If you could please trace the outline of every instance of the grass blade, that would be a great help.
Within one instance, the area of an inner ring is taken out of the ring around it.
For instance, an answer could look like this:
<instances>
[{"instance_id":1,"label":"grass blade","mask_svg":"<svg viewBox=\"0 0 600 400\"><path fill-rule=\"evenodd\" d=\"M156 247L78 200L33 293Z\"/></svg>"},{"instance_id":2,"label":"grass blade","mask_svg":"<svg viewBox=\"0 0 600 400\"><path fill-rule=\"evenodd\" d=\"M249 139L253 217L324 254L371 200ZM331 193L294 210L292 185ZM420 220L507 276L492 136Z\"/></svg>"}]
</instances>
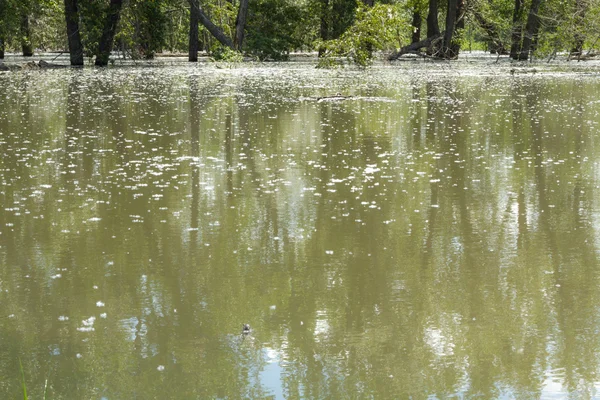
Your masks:
<instances>
[{"instance_id":1,"label":"grass blade","mask_svg":"<svg viewBox=\"0 0 600 400\"><path fill-rule=\"evenodd\" d=\"M25 381L24 372L21 360L19 357L19 363L21 374L22 381L23 395L24 400L28 400Z\"/></svg>"}]
</instances>

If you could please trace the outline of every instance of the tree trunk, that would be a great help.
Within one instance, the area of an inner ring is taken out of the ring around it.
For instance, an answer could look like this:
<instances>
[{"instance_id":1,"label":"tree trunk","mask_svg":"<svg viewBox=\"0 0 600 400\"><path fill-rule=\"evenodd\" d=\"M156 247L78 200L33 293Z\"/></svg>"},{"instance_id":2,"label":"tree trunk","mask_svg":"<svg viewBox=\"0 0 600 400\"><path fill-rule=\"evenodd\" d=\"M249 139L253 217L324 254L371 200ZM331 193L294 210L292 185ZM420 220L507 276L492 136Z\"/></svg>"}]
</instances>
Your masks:
<instances>
[{"instance_id":1,"label":"tree trunk","mask_svg":"<svg viewBox=\"0 0 600 400\"><path fill-rule=\"evenodd\" d=\"M511 38L511 42L510 57L513 59L518 59L519 54L521 50L522 34L521 17L522 19L523 0L515 0L515 6L513 14L513 24Z\"/></svg>"},{"instance_id":2,"label":"tree trunk","mask_svg":"<svg viewBox=\"0 0 600 400\"><path fill-rule=\"evenodd\" d=\"M584 39L582 35L580 34L576 34L574 40L574 44L570 52L570 57L576 57L579 59L583 53L583 49Z\"/></svg>"},{"instance_id":3,"label":"tree trunk","mask_svg":"<svg viewBox=\"0 0 600 400\"><path fill-rule=\"evenodd\" d=\"M320 27L320 38L323 42L329 39L329 0L321 0L321 4ZM321 57L325 53L325 49L322 45L318 51L318 56Z\"/></svg>"},{"instance_id":4,"label":"tree trunk","mask_svg":"<svg viewBox=\"0 0 600 400\"><path fill-rule=\"evenodd\" d=\"M190 16L189 39L189 62L198 62L199 38L199 13L198 0L189 0L190 8Z\"/></svg>"},{"instance_id":5,"label":"tree trunk","mask_svg":"<svg viewBox=\"0 0 600 400\"><path fill-rule=\"evenodd\" d=\"M445 58L454 58L451 47L452 38L454 33L458 5L456 0L448 0L447 10L446 17L446 21L444 38L442 47L441 56Z\"/></svg>"},{"instance_id":6,"label":"tree trunk","mask_svg":"<svg viewBox=\"0 0 600 400\"><path fill-rule=\"evenodd\" d=\"M31 33L29 23L29 17L25 12L21 16L21 22L20 29L21 37L22 55L25 57L29 57L33 56L33 49L31 41Z\"/></svg>"},{"instance_id":7,"label":"tree trunk","mask_svg":"<svg viewBox=\"0 0 600 400\"><path fill-rule=\"evenodd\" d=\"M241 51L243 43L244 35L244 31L246 23L247 16L248 10L248 0L240 0L240 4L239 6L238 13L236 21L236 28L234 40L234 45L235 49Z\"/></svg>"},{"instance_id":8,"label":"tree trunk","mask_svg":"<svg viewBox=\"0 0 600 400\"><path fill-rule=\"evenodd\" d=\"M440 33L438 21L438 5L437 0L429 0L429 7L427 19L427 36L428 38L436 36Z\"/></svg>"},{"instance_id":9,"label":"tree trunk","mask_svg":"<svg viewBox=\"0 0 600 400\"><path fill-rule=\"evenodd\" d=\"M420 41L421 32L422 18L420 12L416 9L414 9L413 11L412 28L413 26L412 39L412 43L416 43Z\"/></svg>"},{"instance_id":10,"label":"tree trunk","mask_svg":"<svg viewBox=\"0 0 600 400\"><path fill-rule=\"evenodd\" d=\"M456 8L456 12L455 33L459 31L464 29L465 25L464 13L465 11L465 0L459 0ZM457 58L459 54L460 50L460 41L455 39L455 40L451 41L449 46L451 54L451 58Z\"/></svg>"},{"instance_id":11,"label":"tree trunk","mask_svg":"<svg viewBox=\"0 0 600 400\"><path fill-rule=\"evenodd\" d=\"M114 39L116 33L121 11L123 0L111 0L106 18L102 35L99 44L98 52L95 63L96 66L106 66L108 62L113 45Z\"/></svg>"},{"instance_id":12,"label":"tree trunk","mask_svg":"<svg viewBox=\"0 0 600 400\"><path fill-rule=\"evenodd\" d=\"M196 8L197 8L199 20L202 25L210 32L212 36L216 39L223 45L231 49L235 49L233 43L230 38L228 38L218 26L213 23L210 19L203 11L199 5L195 4Z\"/></svg>"},{"instance_id":13,"label":"tree trunk","mask_svg":"<svg viewBox=\"0 0 600 400\"><path fill-rule=\"evenodd\" d=\"M399 51L392 54L388 57L388 60L392 61L397 59L401 56L408 53L414 52L422 48L428 48L433 46L437 42L443 38L445 32L443 32L435 36L429 37L419 42L410 44L401 48Z\"/></svg>"},{"instance_id":14,"label":"tree trunk","mask_svg":"<svg viewBox=\"0 0 600 400\"><path fill-rule=\"evenodd\" d=\"M575 31L573 37L573 46L570 52L570 56L577 56L578 60L582 54L585 37L582 31L582 27L584 26L584 20L588 7L588 2L584 0L576 0L576 9L575 13L574 18Z\"/></svg>"},{"instance_id":15,"label":"tree trunk","mask_svg":"<svg viewBox=\"0 0 600 400\"><path fill-rule=\"evenodd\" d=\"M66 27L67 29L68 41L70 57L70 62L72 66L80 66L84 65L83 47L82 44L79 29L79 18L77 0L64 0L65 8Z\"/></svg>"},{"instance_id":16,"label":"tree trunk","mask_svg":"<svg viewBox=\"0 0 600 400\"><path fill-rule=\"evenodd\" d=\"M0 0L0 59L4 59L5 54L5 48L7 29L6 17L7 9L7 0Z\"/></svg>"},{"instance_id":17,"label":"tree trunk","mask_svg":"<svg viewBox=\"0 0 600 400\"><path fill-rule=\"evenodd\" d=\"M527 22L525 29L522 47L519 56L519 60L526 60L529 58L529 54L532 49L532 44L537 36L539 25L539 18L538 13L540 5L542 0L532 0L531 6L528 17Z\"/></svg>"}]
</instances>

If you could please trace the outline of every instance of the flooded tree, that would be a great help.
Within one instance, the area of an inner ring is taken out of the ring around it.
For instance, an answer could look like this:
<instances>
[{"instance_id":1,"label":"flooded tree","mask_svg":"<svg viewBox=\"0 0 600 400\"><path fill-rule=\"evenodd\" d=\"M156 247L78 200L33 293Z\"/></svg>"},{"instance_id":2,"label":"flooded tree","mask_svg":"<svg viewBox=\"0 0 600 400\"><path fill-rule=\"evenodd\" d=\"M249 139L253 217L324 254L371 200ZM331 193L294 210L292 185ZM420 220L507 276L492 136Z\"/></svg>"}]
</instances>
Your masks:
<instances>
[{"instance_id":1,"label":"flooded tree","mask_svg":"<svg viewBox=\"0 0 600 400\"><path fill-rule=\"evenodd\" d=\"M345 57L357 65L364 67L371 64L374 58L374 51L384 49L391 41L399 39L403 41L408 40L412 32L412 26L405 22L403 10L397 6L379 4L372 7L361 7L357 9L355 20L351 26L338 38L324 42L325 52L324 57L319 61L319 66L324 67L339 64L339 57Z\"/></svg>"},{"instance_id":2,"label":"flooded tree","mask_svg":"<svg viewBox=\"0 0 600 400\"><path fill-rule=\"evenodd\" d=\"M453 37L456 29L458 29L457 23L457 19L461 17L460 12L462 8L462 0L448 0L447 6L446 17L446 28L444 33L443 44L440 55L444 58L448 58L450 59L458 57L458 52L454 50L453 43Z\"/></svg>"},{"instance_id":3,"label":"flooded tree","mask_svg":"<svg viewBox=\"0 0 600 400\"><path fill-rule=\"evenodd\" d=\"M0 59L3 59L5 51L6 33L7 29L6 28L6 0L0 0Z\"/></svg>"},{"instance_id":4,"label":"flooded tree","mask_svg":"<svg viewBox=\"0 0 600 400\"><path fill-rule=\"evenodd\" d=\"M581 57L586 37L583 31L585 21L585 17L589 7L588 0L575 0L575 8L573 16L573 44L571 50L571 56Z\"/></svg>"},{"instance_id":5,"label":"flooded tree","mask_svg":"<svg viewBox=\"0 0 600 400\"><path fill-rule=\"evenodd\" d=\"M522 23L523 5L523 0L515 0L512 21L511 45L510 52L510 57L514 59L518 59L520 55L521 50L522 30Z\"/></svg>"},{"instance_id":6,"label":"flooded tree","mask_svg":"<svg viewBox=\"0 0 600 400\"><path fill-rule=\"evenodd\" d=\"M248 4L249 0L240 0L239 9L236 20L235 29L235 34L233 42L234 48L241 51L243 43L244 37L244 31L246 26L246 22L248 13Z\"/></svg>"},{"instance_id":7,"label":"flooded tree","mask_svg":"<svg viewBox=\"0 0 600 400\"><path fill-rule=\"evenodd\" d=\"M412 12L413 14L412 22L411 24L413 28L413 31L411 39L412 39L412 43L416 43L420 41L421 35L421 31L422 19L420 10L416 8L414 8Z\"/></svg>"},{"instance_id":8,"label":"flooded tree","mask_svg":"<svg viewBox=\"0 0 600 400\"><path fill-rule=\"evenodd\" d=\"M96 56L95 66L106 66L113 48L114 38L117 31L117 26L120 18L122 5L123 5L123 0L111 0L105 18L103 31L98 46L98 52Z\"/></svg>"},{"instance_id":9,"label":"flooded tree","mask_svg":"<svg viewBox=\"0 0 600 400\"><path fill-rule=\"evenodd\" d=\"M190 6L194 10L190 12L190 25L195 24L196 18L204 27L219 43L227 48L240 51L243 45L244 33L248 11L248 0L241 0L238 9L233 38L228 37L219 26L214 23L209 16L205 13L197 0L189 0ZM192 48L194 39L196 40L193 36L193 28L190 28L190 49Z\"/></svg>"},{"instance_id":10,"label":"flooded tree","mask_svg":"<svg viewBox=\"0 0 600 400\"><path fill-rule=\"evenodd\" d=\"M25 57L29 57L33 56L33 47L31 39L31 31L30 27L29 14L27 8L23 8L21 12L21 22L20 27L21 43L22 55Z\"/></svg>"},{"instance_id":11,"label":"flooded tree","mask_svg":"<svg viewBox=\"0 0 600 400\"><path fill-rule=\"evenodd\" d=\"M319 34L320 38L323 42L329 39L329 0L320 0L318 4L320 5L319 9L320 13L319 22L320 20L319 29ZM324 54L326 50L324 46L320 46L318 50L319 56L320 58Z\"/></svg>"},{"instance_id":12,"label":"flooded tree","mask_svg":"<svg viewBox=\"0 0 600 400\"><path fill-rule=\"evenodd\" d=\"M506 48L502 40L499 29L494 22L487 20L481 11L475 8L472 12L475 19L481 28L485 33L488 44L488 48L491 53L501 54L505 54L506 50L504 49Z\"/></svg>"},{"instance_id":13,"label":"flooded tree","mask_svg":"<svg viewBox=\"0 0 600 400\"><path fill-rule=\"evenodd\" d=\"M196 14L199 21L210 34L222 45L230 49L235 49L232 39L227 36L220 27L215 24L203 10L199 3L200 2L194 1L190 2L190 6L196 8Z\"/></svg>"},{"instance_id":14,"label":"flooded tree","mask_svg":"<svg viewBox=\"0 0 600 400\"><path fill-rule=\"evenodd\" d=\"M523 36L522 44L518 58L520 60L527 60L530 54L533 50L533 46L534 42L537 38L540 25L539 9L542 2L542 0L532 0Z\"/></svg>"},{"instance_id":15,"label":"flooded tree","mask_svg":"<svg viewBox=\"0 0 600 400\"><path fill-rule=\"evenodd\" d=\"M439 25L438 20L438 0L429 0L428 5L427 26L427 38L433 38L439 35L440 33Z\"/></svg>"},{"instance_id":16,"label":"flooded tree","mask_svg":"<svg viewBox=\"0 0 600 400\"><path fill-rule=\"evenodd\" d=\"M167 0L156 0L152 1L140 0L130 0L128 6L124 8L122 19L119 25L133 28L128 30L130 34L119 39L119 46L126 49L130 52L130 56L135 59L142 58L147 59L153 59L156 53L162 50L166 42L167 34Z\"/></svg>"},{"instance_id":17,"label":"flooded tree","mask_svg":"<svg viewBox=\"0 0 600 400\"><path fill-rule=\"evenodd\" d=\"M190 62L194 62L198 61L199 43L199 9L198 0L188 0L190 8L189 30L188 45L188 59Z\"/></svg>"},{"instance_id":18,"label":"flooded tree","mask_svg":"<svg viewBox=\"0 0 600 400\"><path fill-rule=\"evenodd\" d=\"M79 66L83 65L84 61L83 45L82 45L79 26L79 13L77 0L64 0L67 35L71 66Z\"/></svg>"}]
</instances>

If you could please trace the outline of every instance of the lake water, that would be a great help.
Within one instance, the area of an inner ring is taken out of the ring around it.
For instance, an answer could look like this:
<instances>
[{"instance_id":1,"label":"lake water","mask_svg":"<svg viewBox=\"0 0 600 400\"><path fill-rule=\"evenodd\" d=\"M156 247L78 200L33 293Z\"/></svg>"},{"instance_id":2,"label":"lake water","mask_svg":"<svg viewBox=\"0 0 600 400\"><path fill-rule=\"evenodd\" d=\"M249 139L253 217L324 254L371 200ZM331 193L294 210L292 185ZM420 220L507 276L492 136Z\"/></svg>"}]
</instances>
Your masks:
<instances>
[{"instance_id":1,"label":"lake water","mask_svg":"<svg viewBox=\"0 0 600 400\"><path fill-rule=\"evenodd\" d=\"M37 71L0 74L0 398L22 397L21 361L29 397L54 399L327 398L554 398L600 397L600 74L588 71L518 68L513 75L506 66L409 62L363 70L321 71L303 63L229 66L173 64L159 67ZM241 335L245 322L253 328L249 335ZM339 93L349 98L317 99Z\"/></svg>"}]
</instances>

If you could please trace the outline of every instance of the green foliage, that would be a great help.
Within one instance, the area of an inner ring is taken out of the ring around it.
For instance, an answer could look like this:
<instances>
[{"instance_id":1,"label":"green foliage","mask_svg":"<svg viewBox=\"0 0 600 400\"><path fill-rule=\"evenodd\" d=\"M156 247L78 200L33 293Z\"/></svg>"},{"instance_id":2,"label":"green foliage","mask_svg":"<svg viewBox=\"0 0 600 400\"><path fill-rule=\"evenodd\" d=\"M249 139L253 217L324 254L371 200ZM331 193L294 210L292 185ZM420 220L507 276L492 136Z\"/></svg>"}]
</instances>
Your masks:
<instances>
[{"instance_id":1,"label":"green foliage","mask_svg":"<svg viewBox=\"0 0 600 400\"><path fill-rule=\"evenodd\" d=\"M493 24L496 32L506 47L510 48L510 44L513 25L512 21L514 8L514 0L477 0L472 3L472 7L489 23ZM487 41L487 33L473 19L473 24L479 31L479 37L481 41ZM519 23L524 27L527 14L527 6L524 6Z\"/></svg>"},{"instance_id":2,"label":"green foliage","mask_svg":"<svg viewBox=\"0 0 600 400\"><path fill-rule=\"evenodd\" d=\"M329 11L330 19L329 24L330 28L330 33L329 38L338 38L343 34L351 27L355 20L355 16L358 16L359 11L357 12L357 0L330 0L331 8Z\"/></svg>"},{"instance_id":3,"label":"green foliage","mask_svg":"<svg viewBox=\"0 0 600 400\"><path fill-rule=\"evenodd\" d=\"M67 41L64 8L64 2L56 0L40 0L31 4L31 10L30 26L32 33L32 41L35 47L44 50L67 49Z\"/></svg>"},{"instance_id":4,"label":"green foliage","mask_svg":"<svg viewBox=\"0 0 600 400\"><path fill-rule=\"evenodd\" d=\"M128 7L123 11L120 25L121 29L119 33L116 37L116 41L121 44L124 49L128 49L131 57L135 59L140 58L150 59L154 57L155 53L161 50L166 43L167 35L167 18L164 11L166 7L166 0L131 0Z\"/></svg>"},{"instance_id":5,"label":"green foliage","mask_svg":"<svg viewBox=\"0 0 600 400\"><path fill-rule=\"evenodd\" d=\"M546 57L551 55L558 49L569 49L573 47L574 43L574 34L578 29L574 24L575 22L572 13L574 9L571 4L564 2L549 5L540 11L547 15L554 15L559 16L559 19L549 19L543 20L540 29L535 48L535 55L539 57Z\"/></svg>"},{"instance_id":6,"label":"green foliage","mask_svg":"<svg viewBox=\"0 0 600 400\"><path fill-rule=\"evenodd\" d=\"M538 15L540 23L538 34L535 43L535 54L539 57L553 56L562 51L569 51L576 47L578 43L587 42L588 46L594 46L594 39L600 36L600 14L596 11L600 5L597 0L577 0L567 1L547 0L542 2ZM513 0L478 0L471 4L472 9L479 13L487 21L493 24L500 38L508 50L511 44L511 36L514 25L512 20L515 5ZM516 28L523 33L529 12L530 2L526 1L517 21ZM470 37L483 41L487 41L485 33L478 24L473 24L478 30L479 34Z\"/></svg>"},{"instance_id":7,"label":"green foliage","mask_svg":"<svg viewBox=\"0 0 600 400\"><path fill-rule=\"evenodd\" d=\"M13 2L12 0L0 0L0 40L2 39L6 40L11 32L17 31L18 23L16 13L9 11L14 9Z\"/></svg>"},{"instance_id":8,"label":"green foliage","mask_svg":"<svg viewBox=\"0 0 600 400\"><path fill-rule=\"evenodd\" d=\"M167 10L165 10L165 28L166 32L165 37L165 47L171 51L185 51L188 49L189 21L190 16L188 0L171 0L167 2Z\"/></svg>"},{"instance_id":9,"label":"green foliage","mask_svg":"<svg viewBox=\"0 0 600 400\"><path fill-rule=\"evenodd\" d=\"M329 67L339 64L338 59L344 57L361 67L365 67L371 64L374 58L374 51L388 49L400 46L408 40L412 29L407 12L400 5L390 5L378 4L371 8L359 7L357 11L354 24L337 39L326 41L318 41L316 46L325 48L325 54L320 60L318 67Z\"/></svg>"},{"instance_id":10,"label":"green foliage","mask_svg":"<svg viewBox=\"0 0 600 400\"><path fill-rule=\"evenodd\" d=\"M218 26L227 37L232 38L234 37L236 19L238 10L232 3L226 1L221 5L215 1L207 1L202 3L202 8L210 18L212 22ZM206 38L209 40L205 43L205 48L210 55L216 60L221 60L222 56L228 58L229 54L222 49L222 45L215 39L211 35L200 23L200 38Z\"/></svg>"},{"instance_id":11,"label":"green foliage","mask_svg":"<svg viewBox=\"0 0 600 400\"><path fill-rule=\"evenodd\" d=\"M81 38L85 53L86 56L92 58L98 51L98 44L102 34L104 20L109 3L108 0L97 0L93 1L78 2L80 18L80 30Z\"/></svg>"},{"instance_id":12,"label":"green foliage","mask_svg":"<svg viewBox=\"0 0 600 400\"><path fill-rule=\"evenodd\" d=\"M137 30L137 36L140 52L147 58L153 57L156 52L161 50L166 42L166 27L167 19L164 12L165 5L165 1L147 1L139 0L135 2L138 19Z\"/></svg>"},{"instance_id":13,"label":"green foliage","mask_svg":"<svg viewBox=\"0 0 600 400\"><path fill-rule=\"evenodd\" d=\"M211 18L212 22L219 26L227 37L233 38L235 30L235 26L238 10L232 3L227 1L221 2L212 1L214 2L208 2L203 8Z\"/></svg>"},{"instance_id":14,"label":"green foliage","mask_svg":"<svg viewBox=\"0 0 600 400\"><path fill-rule=\"evenodd\" d=\"M325 50L325 57L321 59L320 66L338 65L341 58L346 58L361 66L369 65L373 60L374 52L405 44L411 33L411 14L415 9L421 12L424 29L429 0L378 0L372 9L362 7L362 0L252 0L250 4L243 51L261 60L287 60L291 51L299 49L313 49L315 44ZM115 44L134 58L151 58L164 48L174 51L186 51L188 47L189 19L189 5L187 0L125 0ZM588 49L600 45L600 0L544 0L539 11L540 27L535 44L535 54L539 57L551 56L557 53L581 48L582 44ZM23 38L20 29L21 15L28 15L31 33L30 38L34 48L44 50L67 50L63 0L0 0L0 38L4 38L6 51L20 51ZM455 36L455 41L468 41L470 48L481 48L492 40L503 43L505 49L510 48L515 0L474 0L468 2L464 35ZM96 54L110 0L79 0L81 38L87 57ZM203 10L226 35L233 39L239 1L201 0ZM203 30L200 39L215 59L235 59L240 57L223 50L218 42ZM525 26L531 1L526 0L515 26L522 31ZM443 26L445 3L440 3L439 21ZM487 28L481 28L482 21L489 24Z\"/></svg>"},{"instance_id":15,"label":"green foliage","mask_svg":"<svg viewBox=\"0 0 600 400\"><path fill-rule=\"evenodd\" d=\"M586 18L586 22L582 28L583 34L587 41L586 45L593 49L600 41L600 2L596 1L597 2L592 3L587 11Z\"/></svg>"},{"instance_id":16,"label":"green foliage","mask_svg":"<svg viewBox=\"0 0 600 400\"><path fill-rule=\"evenodd\" d=\"M298 27L302 25L302 21L307 21L306 10L296 3L285 0L258 0L253 2L250 8L248 22L246 28L245 50L261 60L287 60L291 50L302 46L302 38L298 33Z\"/></svg>"},{"instance_id":17,"label":"green foliage","mask_svg":"<svg viewBox=\"0 0 600 400\"><path fill-rule=\"evenodd\" d=\"M543 3L540 11L542 30L538 38L535 54L539 57L551 57L561 50L565 50L570 51L577 47L579 41L584 42L586 38L592 39L600 36L600 21L599 17L600 5L597 1L592 1L580 0L569 2L553 2Z\"/></svg>"},{"instance_id":18,"label":"green foliage","mask_svg":"<svg viewBox=\"0 0 600 400\"><path fill-rule=\"evenodd\" d=\"M5 37L5 44L8 49L19 50L21 46L22 41L25 40L20 30L21 15L27 15L29 18L29 25L31 36L27 39L32 41L35 47L43 49L53 49L62 46L66 41L66 30L62 2L58 0L0 0L0 37Z\"/></svg>"},{"instance_id":19,"label":"green foliage","mask_svg":"<svg viewBox=\"0 0 600 400\"><path fill-rule=\"evenodd\" d=\"M243 55L237 51L233 50L228 47L222 46L218 46L212 51L211 56L212 61L221 61L231 63L237 63L243 61Z\"/></svg>"}]
</instances>

